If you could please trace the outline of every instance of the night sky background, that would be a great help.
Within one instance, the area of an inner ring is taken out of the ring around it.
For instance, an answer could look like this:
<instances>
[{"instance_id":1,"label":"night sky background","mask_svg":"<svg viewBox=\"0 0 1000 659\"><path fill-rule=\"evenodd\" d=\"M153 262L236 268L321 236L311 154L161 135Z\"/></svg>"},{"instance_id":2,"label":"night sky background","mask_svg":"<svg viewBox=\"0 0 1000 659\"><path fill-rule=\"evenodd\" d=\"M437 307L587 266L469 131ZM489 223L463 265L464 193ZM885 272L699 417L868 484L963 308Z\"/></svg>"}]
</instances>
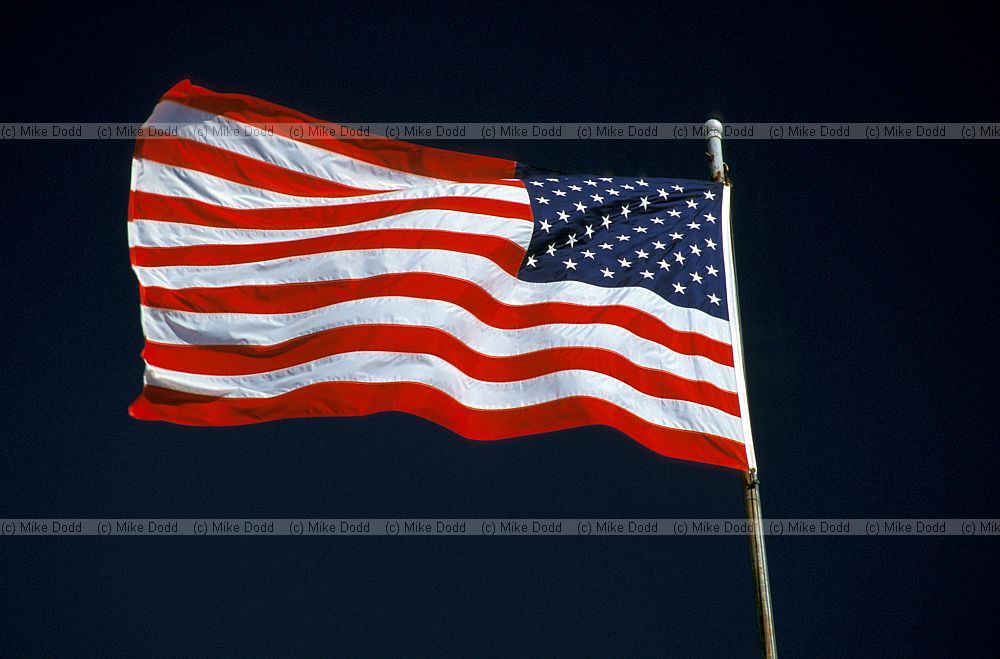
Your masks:
<instances>
[{"instance_id":1,"label":"night sky background","mask_svg":"<svg viewBox=\"0 0 1000 659\"><path fill-rule=\"evenodd\" d=\"M975 8L884 14L701 11L511 7L489 14L353 8L295 10L273 5L262 11L212 9L5 19L2 121L142 122L163 92L184 77L217 91L247 93L333 121L639 121L994 122L997 57ZM0 517L651 517L740 518L744 513L739 472L664 458L609 429L596 427L489 443L467 441L420 419L401 415L289 421L237 428L191 428L133 421L125 411L142 387L138 293L126 250L126 211L132 143L120 140L1 143L4 338L0 345ZM733 206L750 398L766 517L998 517L997 142L729 141L724 144L734 183ZM743 537L653 538L512 537L22 538L0 540L0 654L290 654L755 656L758 642L748 547ZM784 656L975 656L997 652L997 538L767 537L779 652ZM578 173L706 178L702 141L463 141L432 144Z\"/></svg>"}]
</instances>

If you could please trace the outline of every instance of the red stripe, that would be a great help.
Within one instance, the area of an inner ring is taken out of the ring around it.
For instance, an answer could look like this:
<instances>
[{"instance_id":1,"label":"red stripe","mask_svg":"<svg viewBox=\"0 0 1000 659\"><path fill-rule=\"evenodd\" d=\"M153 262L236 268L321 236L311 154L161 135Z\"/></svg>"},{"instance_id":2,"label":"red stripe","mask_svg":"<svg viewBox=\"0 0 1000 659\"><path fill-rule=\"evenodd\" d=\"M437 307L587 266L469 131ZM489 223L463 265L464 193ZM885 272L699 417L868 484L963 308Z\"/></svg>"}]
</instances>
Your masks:
<instances>
[{"instance_id":1,"label":"red stripe","mask_svg":"<svg viewBox=\"0 0 1000 659\"><path fill-rule=\"evenodd\" d=\"M414 174L447 180L469 182L514 178L516 161L437 149L385 138L357 139L324 137L320 138L300 137L291 134L287 126L281 124L321 124L340 130L337 126L284 107L247 95L218 93L196 86L186 80L177 84L161 98L252 125L273 125L274 133L375 165Z\"/></svg>"},{"instance_id":2,"label":"red stripe","mask_svg":"<svg viewBox=\"0 0 1000 659\"><path fill-rule=\"evenodd\" d=\"M149 267L170 266L227 265L256 262L298 256L339 251L373 249L435 249L479 255L489 259L515 277L526 250L508 239L492 235L468 234L437 230L413 229L379 229L280 242L228 245L200 245L169 247L134 247L130 249L133 265Z\"/></svg>"},{"instance_id":3,"label":"red stripe","mask_svg":"<svg viewBox=\"0 0 1000 659\"><path fill-rule=\"evenodd\" d=\"M314 197L347 197L388 191L384 189L370 190L348 186L337 182L292 170L228 150L182 138L157 138L146 140L141 148L143 159L202 172L244 185L295 196Z\"/></svg>"},{"instance_id":4,"label":"red stripe","mask_svg":"<svg viewBox=\"0 0 1000 659\"><path fill-rule=\"evenodd\" d=\"M741 470L748 469L745 447L738 442L718 436L657 426L602 399L578 396L525 407L501 410L482 410L466 407L439 390L419 383L365 383L340 382L313 384L276 397L264 398L221 398L191 394L152 386L145 387L141 395L128 409L136 419L168 421L181 424L222 426L246 424L288 418L327 416L359 416L388 411L400 411L423 417L470 439L492 440L598 424L610 426L628 435L657 453L671 457L708 463Z\"/></svg>"},{"instance_id":5,"label":"red stripe","mask_svg":"<svg viewBox=\"0 0 1000 659\"><path fill-rule=\"evenodd\" d=\"M148 341L143 356L148 364L171 370L208 375L245 375L283 369L330 356L357 351L379 351L434 355L446 361L474 379L490 382L511 382L528 379L564 370L580 369L604 374L621 381L641 392L655 397L688 401L713 407L734 416L741 416L737 395L707 382L690 380L669 372L637 365L618 353L605 349L589 347L556 347L513 356L490 356L478 352L450 334L434 327L365 324L334 328L271 346L229 345L210 346L166 344Z\"/></svg>"},{"instance_id":6,"label":"red stripe","mask_svg":"<svg viewBox=\"0 0 1000 659\"><path fill-rule=\"evenodd\" d=\"M130 197L130 220L142 219L183 223L225 228L268 229L303 229L344 226L417 210L441 210L466 212L533 222L530 205L501 200L446 196L440 197L390 200L350 204L288 208L236 209L214 205L188 198L160 195L133 190Z\"/></svg>"},{"instance_id":7,"label":"red stripe","mask_svg":"<svg viewBox=\"0 0 1000 659\"><path fill-rule=\"evenodd\" d=\"M734 366L732 348L729 344L692 332L677 331L652 315L634 308L620 305L590 306L559 302L547 302L516 306L498 301L482 288L466 280L430 273L384 274L361 279L253 286L171 289L156 287L140 287L140 300L146 306L196 312L278 314L315 309L345 301L385 296L396 296L445 301L459 305L490 326L500 329L517 329L553 323L580 324L600 323L614 325L682 354L702 356L727 366Z\"/></svg>"}]
</instances>

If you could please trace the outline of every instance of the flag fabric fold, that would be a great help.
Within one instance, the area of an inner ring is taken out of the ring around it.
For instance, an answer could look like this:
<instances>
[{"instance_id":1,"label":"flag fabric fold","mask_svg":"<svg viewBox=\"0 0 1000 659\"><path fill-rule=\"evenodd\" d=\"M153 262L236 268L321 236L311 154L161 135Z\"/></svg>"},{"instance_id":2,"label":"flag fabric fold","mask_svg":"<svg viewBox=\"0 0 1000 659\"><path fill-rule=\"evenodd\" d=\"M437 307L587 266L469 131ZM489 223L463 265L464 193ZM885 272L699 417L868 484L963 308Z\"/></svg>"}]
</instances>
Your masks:
<instances>
[{"instance_id":1,"label":"flag fabric fold","mask_svg":"<svg viewBox=\"0 0 1000 659\"><path fill-rule=\"evenodd\" d=\"M753 463L741 362L728 217L729 189L718 183L681 179L549 174L503 159L452 152L384 138L339 138L326 122L322 133L309 130L320 120L249 96L216 93L183 81L164 95L147 123L177 126L168 136L142 136L135 145L128 219L131 262L139 283L146 366L143 391L129 409L134 418L195 425L235 425L295 417L353 415L396 410L421 416L472 439L497 439L596 424L610 426L663 455L745 470Z\"/></svg>"}]
</instances>

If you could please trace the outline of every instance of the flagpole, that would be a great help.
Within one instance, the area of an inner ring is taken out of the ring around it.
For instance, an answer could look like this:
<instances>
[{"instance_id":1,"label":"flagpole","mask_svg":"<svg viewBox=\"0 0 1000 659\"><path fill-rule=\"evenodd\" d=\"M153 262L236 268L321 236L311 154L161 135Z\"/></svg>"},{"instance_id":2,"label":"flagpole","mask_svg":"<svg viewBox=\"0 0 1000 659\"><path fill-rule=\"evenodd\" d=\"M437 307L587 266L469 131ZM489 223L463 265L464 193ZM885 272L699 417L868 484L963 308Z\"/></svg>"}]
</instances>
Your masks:
<instances>
[{"instance_id":1,"label":"flagpole","mask_svg":"<svg viewBox=\"0 0 1000 659\"><path fill-rule=\"evenodd\" d=\"M715 119L711 119L705 122L704 126L707 138L709 151L706 154L708 158L712 175L712 180L716 182L721 182L726 181L728 168L723 161L722 148L723 126L721 122Z\"/></svg>"},{"instance_id":2,"label":"flagpole","mask_svg":"<svg viewBox=\"0 0 1000 659\"><path fill-rule=\"evenodd\" d=\"M762 656L768 659L775 659L776 649L773 614L771 603L769 577L764 542L759 486L756 469L752 469L744 474L744 492L747 520L750 527L748 535L751 555L751 562L755 584L756 603L761 643Z\"/></svg>"},{"instance_id":3,"label":"flagpole","mask_svg":"<svg viewBox=\"0 0 1000 659\"><path fill-rule=\"evenodd\" d=\"M765 550L759 486L755 461L751 459L751 468L743 474L744 498L748 527L748 537L755 588L755 595L761 645L761 655L767 659L774 659L776 655L776 648L773 615L770 593L769 577ZM723 125L718 120L712 119L704 124L709 150L707 154L713 181L722 182L728 186L728 167L724 161L722 151ZM732 278L735 285L735 271ZM734 318L733 322L738 322L738 318Z\"/></svg>"}]
</instances>

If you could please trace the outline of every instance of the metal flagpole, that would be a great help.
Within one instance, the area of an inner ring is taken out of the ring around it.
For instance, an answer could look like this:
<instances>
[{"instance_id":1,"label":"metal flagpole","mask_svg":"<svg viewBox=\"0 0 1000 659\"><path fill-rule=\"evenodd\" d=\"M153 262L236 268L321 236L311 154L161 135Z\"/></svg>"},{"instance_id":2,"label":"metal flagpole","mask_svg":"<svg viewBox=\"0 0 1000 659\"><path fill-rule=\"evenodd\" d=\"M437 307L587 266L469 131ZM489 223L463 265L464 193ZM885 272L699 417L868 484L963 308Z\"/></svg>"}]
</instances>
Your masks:
<instances>
[{"instance_id":1,"label":"metal flagpole","mask_svg":"<svg viewBox=\"0 0 1000 659\"><path fill-rule=\"evenodd\" d=\"M756 469L752 469L744 475L744 495L748 524L751 528L748 533L751 556L751 561L755 583L756 602L762 650L762 655L768 659L776 658L776 648L773 615L771 603L769 579L764 543L759 486Z\"/></svg>"},{"instance_id":2,"label":"metal flagpole","mask_svg":"<svg viewBox=\"0 0 1000 659\"><path fill-rule=\"evenodd\" d=\"M728 167L725 165L722 154L722 148L723 126L721 122L715 119L711 119L705 122L704 126L706 130L709 152L706 154L708 158L712 174L712 180L718 182L722 182L726 181Z\"/></svg>"},{"instance_id":3,"label":"metal flagpole","mask_svg":"<svg viewBox=\"0 0 1000 659\"><path fill-rule=\"evenodd\" d=\"M744 475L744 495L748 528L748 535L755 589L762 657L772 659L776 657L776 648L773 615L771 603L769 578L764 544L763 527L759 489L755 460L751 460L751 468ZM705 127L709 150L707 154L709 160L713 181L725 183L728 188L728 167L723 160L722 149L723 126L718 120L712 119L705 123ZM732 322L739 324L739 317L733 317ZM732 275L735 288L735 271ZM735 327L735 333L739 333L739 328ZM735 296L735 290L730 295Z\"/></svg>"}]
</instances>

